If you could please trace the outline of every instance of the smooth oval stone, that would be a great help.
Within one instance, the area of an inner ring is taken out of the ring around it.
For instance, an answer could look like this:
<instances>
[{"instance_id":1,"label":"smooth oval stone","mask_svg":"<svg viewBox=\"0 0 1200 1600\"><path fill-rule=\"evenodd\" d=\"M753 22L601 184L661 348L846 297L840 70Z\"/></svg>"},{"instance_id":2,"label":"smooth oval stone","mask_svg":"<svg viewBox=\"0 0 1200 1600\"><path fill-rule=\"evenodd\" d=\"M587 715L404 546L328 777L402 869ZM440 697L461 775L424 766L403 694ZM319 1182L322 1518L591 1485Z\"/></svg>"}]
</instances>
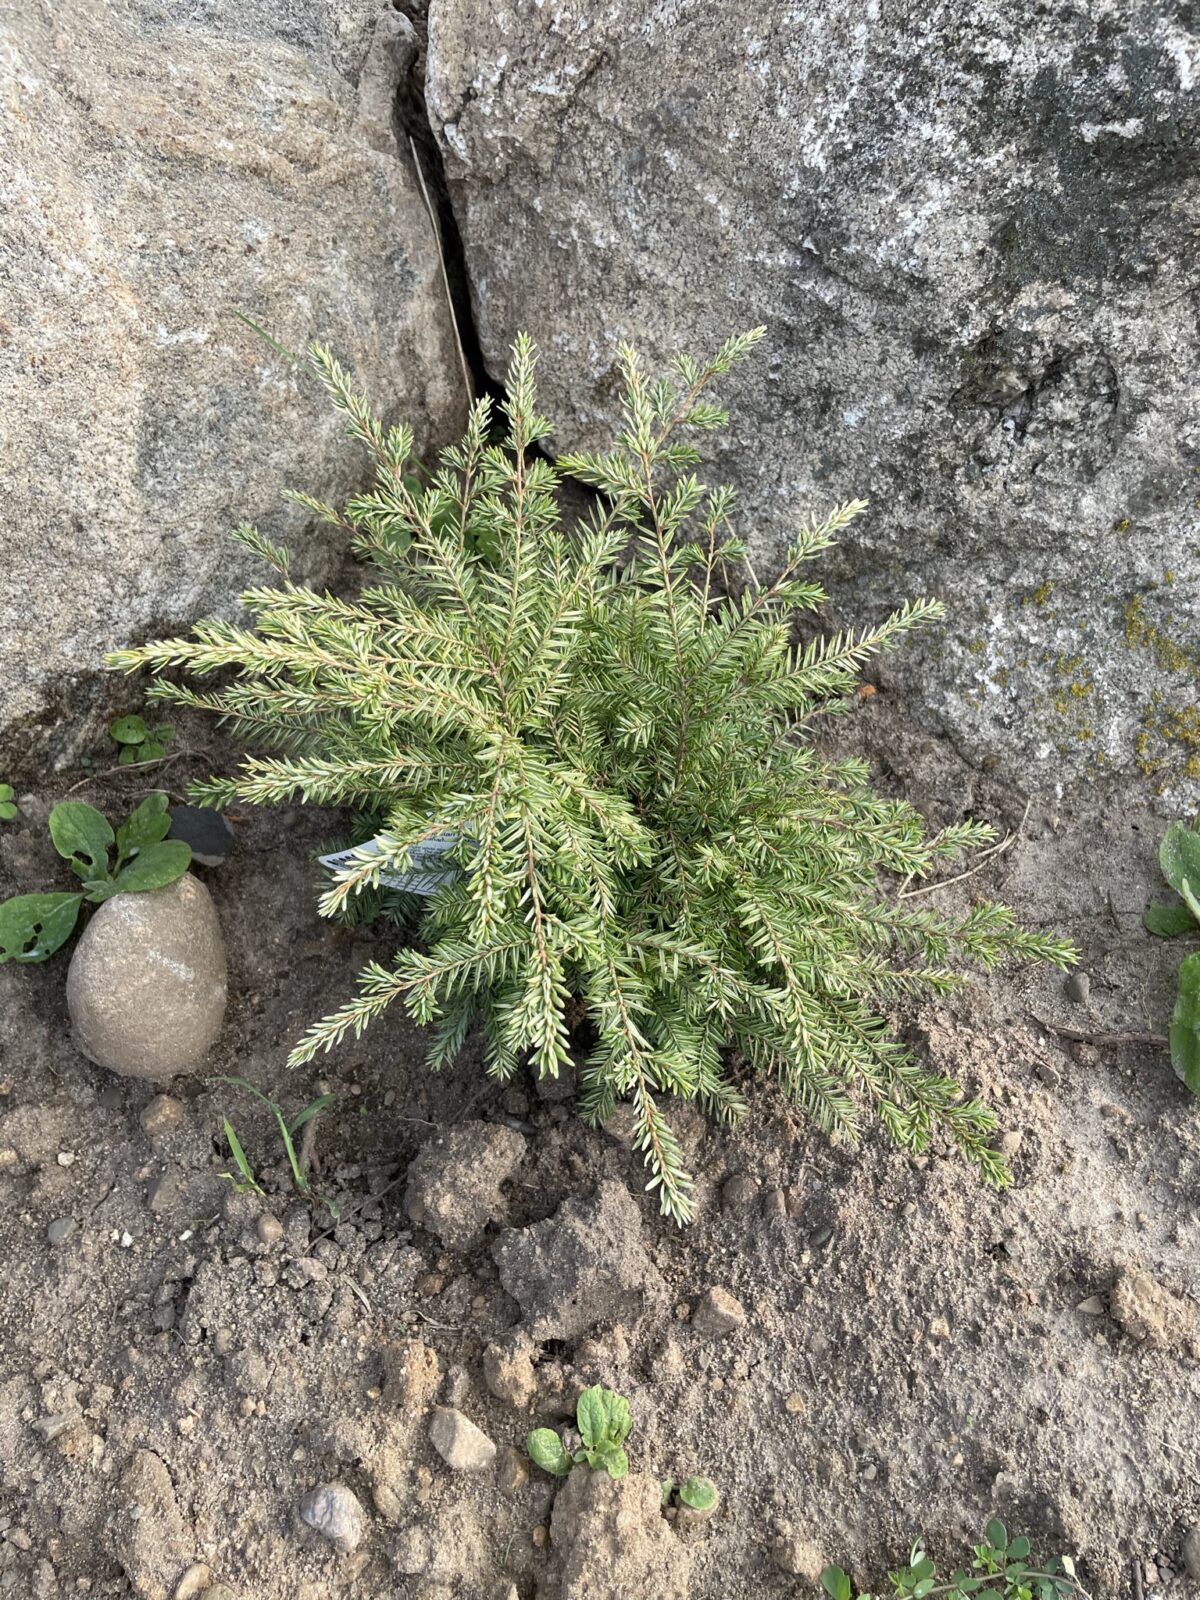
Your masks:
<instances>
[{"instance_id":1,"label":"smooth oval stone","mask_svg":"<svg viewBox=\"0 0 1200 1600\"><path fill-rule=\"evenodd\" d=\"M189 873L159 891L118 894L97 909L72 955L67 981L67 1001L77 1046L94 1063L124 1076L163 1080L193 1067L208 1051L221 1029L226 1001L226 963L219 921L207 889Z\"/></svg>"}]
</instances>

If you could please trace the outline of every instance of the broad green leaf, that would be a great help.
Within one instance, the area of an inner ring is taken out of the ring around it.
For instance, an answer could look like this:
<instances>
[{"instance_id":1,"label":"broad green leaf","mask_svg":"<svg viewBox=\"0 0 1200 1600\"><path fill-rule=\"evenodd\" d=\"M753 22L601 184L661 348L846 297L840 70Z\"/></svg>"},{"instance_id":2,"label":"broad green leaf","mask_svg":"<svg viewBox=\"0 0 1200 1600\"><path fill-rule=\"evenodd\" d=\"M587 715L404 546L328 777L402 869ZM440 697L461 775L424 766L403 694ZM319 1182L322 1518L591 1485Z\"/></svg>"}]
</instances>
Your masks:
<instances>
[{"instance_id":1,"label":"broad green leaf","mask_svg":"<svg viewBox=\"0 0 1200 1600\"><path fill-rule=\"evenodd\" d=\"M114 881L113 892L145 892L163 887L175 881L187 870L191 860L191 847L181 840L165 840L148 845L119 872Z\"/></svg>"},{"instance_id":2,"label":"broad green leaf","mask_svg":"<svg viewBox=\"0 0 1200 1600\"><path fill-rule=\"evenodd\" d=\"M848 1575L838 1565L829 1565L822 1572L820 1581L822 1587L832 1600L851 1600L851 1587Z\"/></svg>"},{"instance_id":3,"label":"broad green leaf","mask_svg":"<svg viewBox=\"0 0 1200 1600\"><path fill-rule=\"evenodd\" d=\"M577 1405L577 1424L585 1445L594 1450L622 1444L628 1436L633 1425L628 1400L598 1384L587 1389L580 1395Z\"/></svg>"},{"instance_id":4,"label":"broad green leaf","mask_svg":"<svg viewBox=\"0 0 1200 1600\"><path fill-rule=\"evenodd\" d=\"M119 765L131 765L142 760L142 751L139 745L126 745L121 748L118 758Z\"/></svg>"},{"instance_id":5,"label":"broad green leaf","mask_svg":"<svg viewBox=\"0 0 1200 1600\"><path fill-rule=\"evenodd\" d=\"M566 1476L571 1471L571 1460L564 1449L559 1435L548 1427L531 1431L527 1438L526 1447L530 1459L543 1470L556 1476Z\"/></svg>"},{"instance_id":6,"label":"broad green leaf","mask_svg":"<svg viewBox=\"0 0 1200 1600\"><path fill-rule=\"evenodd\" d=\"M1005 1525L999 1519L991 1519L986 1526L986 1536L990 1544L995 1550L1003 1551L1007 1548L1008 1536Z\"/></svg>"},{"instance_id":7,"label":"broad green leaf","mask_svg":"<svg viewBox=\"0 0 1200 1600\"><path fill-rule=\"evenodd\" d=\"M135 714L130 714L116 719L110 726L109 732L114 741L123 745L138 745L147 739L149 731L142 717Z\"/></svg>"},{"instance_id":8,"label":"broad green leaf","mask_svg":"<svg viewBox=\"0 0 1200 1600\"><path fill-rule=\"evenodd\" d=\"M1172 1063L1177 1075L1194 1094L1200 1095L1200 951L1186 957L1180 966L1177 997L1169 1030L1169 1040Z\"/></svg>"},{"instance_id":9,"label":"broad green leaf","mask_svg":"<svg viewBox=\"0 0 1200 1600\"><path fill-rule=\"evenodd\" d=\"M1166 880L1179 893L1184 879L1189 877L1193 883L1200 883L1200 835L1182 823L1174 823L1166 831L1160 844L1159 856L1160 866Z\"/></svg>"},{"instance_id":10,"label":"broad green leaf","mask_svg":"<svg viewBox=\"0 0 1200 1600\"><path fill-rule=\"evenodd\" d=\"M0 783L0 802L5 801L11 801L14 797L14 791L11 785L4 783Z\"/></svg>"},{"instance_id":11,"label":"broad green leaf","mask_svg":"<svg viewBox=\"0 0 1200 1600\"><path fill-rule=\"evenodd\" d=\"M680 1488L679 1497L683 1503L696 1510L704 1511L712 1509L717 1503L719 1496L716 1486L709 1478L701 1476L693 1476L688 1478Z\"/></svg>"},{"instance_id":12,"label":"broad green leaf","mask_svg":"<svg viewBox=\"0 0 1200 1600\"><path fill-rule=\"evenodd\" d=\"M0 904L0 964L13 960L22 964L38 963L45 960L63 944L74 929L83 897L77 893L43 893L17 896Z\"/></svg>"},{"instance_id":13,"label":"broad green leaf","mask_svg":"<svg viewBox=\"0 0 1200 1600\"><path fill-rule=\"evenodd\" d=\"M1200 902L1193 890L1192 882L1186 876L1182 882L1180 891L1186 906L1198 923L1200 923ZM1195 882L1200 883L1200 879L1195 880Z\"/></svg>"},{"instance_id":14,"label":"broad green leaf","mask_svg":"<svg viewBox=\"0 0 1200 1600\"><path fill-rule=\"evenodd\" d=\"M1021 1536L1011 1542L1008 1552L1011 1558L1017 1561L1025 1561L1029 1556L1031 1547L1029 1539L1025 1536Z\"/></svg>"},{"instance_id":15,"label":"broad green leaf","mask_svg":"<svg viewBox=\"0 0 1200 1600\"><path fill-rule=\"evenodd\" d=\"M167 794L156 791L142 801L118 829L116 839L118 863L123 864L128 858L165 839L170 827Z\"/></svg>"},{"instance_id":16,"label":"broad green leaf","mask_svg":"<svg viewBox=\"0 0 1200 1600\"><path fill-rule=\"evenodd\" d=\"M920 1581L933 1576L935 1569L933 1560L925 1554L921 1554L912 1567L912 1575L915 1581Z\"/></svg>"},{"instance_id":17,"label":"broad green leaf","mask_svg":"<svg viewBox=\"0 0 1200 1600\"><path fill-rule=\"evenodd\" d=\"M629 1466L627 1455L623 1448L618 1447L603 1454L598 1464L614 1479L622 1479L628 1474Z\"/></svg>"},{"instance_id":18,"label":"broad green leaf","mask_svg":"<svg viewBox=\"0 0 1200 1600\"><path fill-rule=\"evenodd\" d=\"M108 875L108 848L114 841L114 834L109 824L100 812L83 802L63 801L52 809L49 819L49 831L57 852L70 862L73 871L84 880L102 878Z\"/></svg>"},{"instance_id":19,"label":"broad green leaf","mask_svg":"<svg viewBox=\"0 0 1200 1600\"><path fill-rule=\"evenodd\" d=\"M1186 904L1154 903L1147 908L1143 917L1143 924L1149 933L1162 938L1174 938L1197 929L1197 922Z\"/></svg>"},{"instance_id":20,"label":"broad green leaf","mask_svg":"<svg viewBox=\"0 0 1200 1600\"><path fill-rule=\"evenodd\" d=\"M149 739L137 748L137 760L142 761L158 760L166 754L165 746L157 740Z\"/></svg>"},{"instance_id":21,"label":"broad green leaf","mask_svg":"<svg viewBox=\"0 0 1200 1600\"><path fill-rule=\"evenodd\" d=\"M18 808L15 803L9 800L0 800L0 820L13 820L18 814Z\"/></svg>"}]
</instances>

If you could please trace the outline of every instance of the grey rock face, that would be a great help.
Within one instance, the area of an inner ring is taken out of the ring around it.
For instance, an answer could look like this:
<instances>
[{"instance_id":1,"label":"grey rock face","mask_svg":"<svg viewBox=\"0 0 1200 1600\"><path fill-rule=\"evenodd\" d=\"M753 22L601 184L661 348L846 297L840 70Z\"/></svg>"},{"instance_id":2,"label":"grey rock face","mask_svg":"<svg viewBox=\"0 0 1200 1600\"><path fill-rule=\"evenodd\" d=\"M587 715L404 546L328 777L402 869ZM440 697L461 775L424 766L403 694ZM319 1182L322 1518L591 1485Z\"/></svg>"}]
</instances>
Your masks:
<instances>
[{"instance_id":1,"label":"grey rock face","mask_svg":"<svg viewBox=\"0 0 1200 1600\"><path fill-rule=\"evenodd\" d=\"M823 570L839 611L856 621L877 618L909 594L945 597L952 619L893 658L885 676L974 758L996 757L1013 772L1042 757L1052 778L1162 764L1155 783L1178 782L1200 667L1196 484L1190 463L1200 439L1200 389L1195 382L1194 227L1200 205L1195 42L1184 6L1109 0L1063 8L985 0L938 8L802 4L564 0L551 8L483 0L433 0L427 92L467 253L484 356L496 373L517 330L532 330L543 346L542 396L563 448L595 447L610 438L616 412L615 341L628 336L651 361L713 349L728 332L766 323L766 346L721 391L734 416L710 470L739 486L738 529L751 539L759 572L771 569L799 519L856 496L873 503Z\"/></svg>"},{"instance_id":2,"label":"grey rock face","mask_svg":"<svg viewBox=\"0 0 1200 1600\"><path fill-rule=\"evenodd\" d=\"M513 1175L524 1154L525 1142L520 1132L478 1120L446 1128L423 1146L409 1167L405 1206L409 1218L438 1236L449 1249L466 1250L478 1243L488 1222L504 1217L506 1208L500 1185Z\"/></svg>"},{"instance_id":3,"label":"grey rock face","mask_svg":"<svg viewBox=\"0 0 1200 1600\"><path fill-rule=\"evenodd\" d=\"M299 1510L302 1521L317 1531L345 1554L352 1553L361 1541L366 1523L365 1513L356 1495L343 1484L334 1483L318 1485L306 1492L300 1502Z\"/></svg>"},{"instance_id":4,"label":"grey rock face","mask_svg":"<svg viewBox=\"0 0 1200 1600\"><path fill-rule=\"evenodd\" d=\"M640 1312L643 1294L661 1282L641 1243L641 1218L636 1204L622 1184L607 1180L590 1197L565 1201L551 1218L521 1230L508 1230L497 1242L493 1250L503 1288L521 1304L527 1332L534 1340L576 1339L597 1325L611 1325Z\"/></svg>"},{"instance_id":5,"label":"grey rock face","mask_svg":"<svg viewBox=\"0 0 1200 1600\"><path fill-rule=\"evenodd\" d=\"M128 1076L156 1080L190 1069L204 1056L220 1032L226 1000L226 964L219 922L207 889L188 873L157 892L117 894L97 909L73 953L67 977L67 1001L76 1042L85 1055L104 1068Z\"/></svg>"},{"instance_id":6,"label":"grey rock face","mask_svg":"<svg viewBox=\"0 0 1200 1600\"><path fill-rule=\"evenodd\" d=\"M263 568L227 542L226 531L243 517L295 546L298 576L321 582L342 556L344 537L280 497L290 485L333 500L362 485L364 465L314 381L232 317L236 307L295 350L317 337L331 345L384 413L413 422L421 450L456 433L463 395L435 245L407 148L399 152L391 124L395 88L415 50L411 26L393 10L367 0L279 7L268 0L220 0L195 9L138 0L107 8L101 28L90 0L67 0L52 7L10 6L0 27L0 92L12 111L0 133L0 169L13 176L0 211L0 276L5 280L0 395L7 419L0 454L0 486L10 530L0 580L0 733L19 726L26 749L49 705L58 721L43 735L53 756L87 733L76 714L105 650L229 605Z\"/></svg>"}]
</instances>

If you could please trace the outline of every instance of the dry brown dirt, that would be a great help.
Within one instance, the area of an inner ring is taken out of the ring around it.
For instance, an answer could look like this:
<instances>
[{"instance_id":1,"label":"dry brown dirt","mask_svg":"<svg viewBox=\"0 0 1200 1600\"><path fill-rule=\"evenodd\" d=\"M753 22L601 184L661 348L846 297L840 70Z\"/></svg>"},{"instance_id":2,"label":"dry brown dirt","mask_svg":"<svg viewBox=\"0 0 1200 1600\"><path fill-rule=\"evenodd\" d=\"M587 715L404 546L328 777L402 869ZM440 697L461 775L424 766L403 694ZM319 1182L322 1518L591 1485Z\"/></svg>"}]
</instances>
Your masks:
<instances>
[{"instance_id":1,"label":"dry brown dirt","mask_svg":"<svg viewBox=\"0 0 1200 1600\"><path fill-rule=\"evenodd\" d=\"M1097 792L1056 802L1050 773L1038 773L1020 840L947 897L999 891L1029 919L1075 936L1092 986L1088 1005L1070 1003L1058 975L1028 968L982 980L961 996L898 1019L932 1059L996 1105L1014 1148L1015 1186L997 1197L954 1159L909 1160L872 1136L858 1152L834 1148L764 1085L753 1092L755 1116L733 1133L680 1119L701 1195L698 1221L682 1233L656 1215L635 1156L523 1082L504 1089L483 1077L475 1051L435 1078L423 1069L419 1032L396 1014L317 1067L286 1073L283 1058L307 1020L336 1005L381 941L371 930L339 931L317 918L310 854L330 819L249 811L236 819L237 854L206 875L227 939L232 1003L209 1072L244 1075L296 1112L325 1084L337 1097L317 1126L318 1186L341 1207L341 1225L291 1192L268 1114L246 1093L198 1075L169 1086L186 1108L178 1127L150 1136L139 1121L153 1088L106 1074L73 1050L64 1016L65 956L37 969L0 968L0 1594L167 1596L188 1564L203 1561L238 1600L512 1600L558 1600L561 1563L547 1537L555 1483L505 1456L535 1423L560 1421L579 1382L602 1380L631 1398L633 1467L658 1477L708 1473L722 1489L717 1517L680 1535L691 1558L691 1600L813 1595L816 1586L776 1564L790 1533L873 1584L922 1530L948 1567L993 1512L1049 1550L1073 1551L1093 1595L1184 1597L1181 1539L1200 1518L1200 1112L1157 1047L1070 1044L1035 1019L1101 1032L1164 1031L1178 951L1141 931L1161 819ZM610 1179L636 1196L652 1281L620 1325L536 1346L531 1403L521 1410L488 1392L483 1352L521 1320L491 1253L500 1227L534 1224ZM404 1213L406 1165L438 1129L475 1119L521 1132L525 1151L479 1244L453 1253ZM970 811L1014 828L1029 796L1004 790L904 722L885 690L867 701L838 737L876 753L882 784L911 796L937 823ZM365 1539L349 1556L302 1529L296 1507L308 1488L333 1479L355 1490L368 1513ZM427 1440L429 1406L449 1397L500 1446L497 1468L475 1475L449 1471ZM16 822L0 830L0 893L50 887L57 864L37 829ZM269 1194L265 1201L230 1193L222 1116L231 1116ZM718 1337L690 1325L696 1302L711 1286L731 1291L747 1312L743 1326ZM82 791L114 811L148 780L127 774ZM264 1244L255 1223L263 1210L279 1218L283 1237ZM45 808L79 775L42 786ZM55 1245L46 1230L70 1218L75 1231ZM179 788L190 759L165 769Z\"/></svg>"}]
</instances>

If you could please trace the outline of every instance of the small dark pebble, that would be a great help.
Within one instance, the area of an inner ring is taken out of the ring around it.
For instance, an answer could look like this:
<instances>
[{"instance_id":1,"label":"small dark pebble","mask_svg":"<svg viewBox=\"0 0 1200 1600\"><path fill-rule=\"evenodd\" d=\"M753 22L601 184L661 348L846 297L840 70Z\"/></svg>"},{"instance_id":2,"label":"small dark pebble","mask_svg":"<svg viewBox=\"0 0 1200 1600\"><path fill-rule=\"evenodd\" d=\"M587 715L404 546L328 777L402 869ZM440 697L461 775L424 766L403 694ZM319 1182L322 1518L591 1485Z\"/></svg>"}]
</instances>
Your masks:
<instances>
[{"instance_id":1,"label":"small dark pebble","mask_svg":"<svg viewBox=\"0 0 1200 1600\"><path fill-rule=\"evenodd\" d=\"M222 865L233 848L234 834L223 816L211 808L185 805L174 808L172 814L168 838L185 841L191 848L193 860L202 866L213 867Z\"/></svg>"},{"instance_id":2,"label":"small dark pebble","mask_svg":"<svg viewBox=\"0 0 1200 1600\"><path fill-rule=\"evenodd\" d=\"M809 1245L815 1249L822 1249L829 1244L833 1236L833 1228L829 1225L823 1225L814 1230L809 1237Z\"/></svg>"}]
</instances>

